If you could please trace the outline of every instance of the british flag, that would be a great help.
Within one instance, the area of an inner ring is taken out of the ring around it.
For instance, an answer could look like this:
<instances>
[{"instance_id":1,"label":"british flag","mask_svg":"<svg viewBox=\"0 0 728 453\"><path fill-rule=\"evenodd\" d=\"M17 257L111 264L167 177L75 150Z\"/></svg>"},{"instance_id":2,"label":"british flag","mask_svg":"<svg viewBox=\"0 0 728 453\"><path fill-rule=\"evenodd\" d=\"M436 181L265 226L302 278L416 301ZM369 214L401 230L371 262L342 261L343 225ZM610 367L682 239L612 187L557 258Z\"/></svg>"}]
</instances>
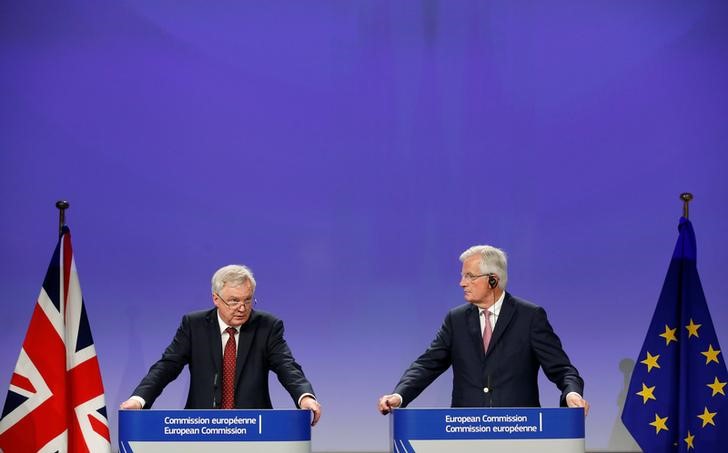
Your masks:
<instances>
[{"instance_id":1,"label":"british flag","mask_svg":"<svg viewBox=\"0 0 728 453\"><path fill-rule=\"evenodd\" d=\"M98 362L76 270L69 229L64 227L46 274L12 378L0 422L0 450L6 453L23 452L111 452L110 438L103 386Z\"/></svg>"}]
</instances>

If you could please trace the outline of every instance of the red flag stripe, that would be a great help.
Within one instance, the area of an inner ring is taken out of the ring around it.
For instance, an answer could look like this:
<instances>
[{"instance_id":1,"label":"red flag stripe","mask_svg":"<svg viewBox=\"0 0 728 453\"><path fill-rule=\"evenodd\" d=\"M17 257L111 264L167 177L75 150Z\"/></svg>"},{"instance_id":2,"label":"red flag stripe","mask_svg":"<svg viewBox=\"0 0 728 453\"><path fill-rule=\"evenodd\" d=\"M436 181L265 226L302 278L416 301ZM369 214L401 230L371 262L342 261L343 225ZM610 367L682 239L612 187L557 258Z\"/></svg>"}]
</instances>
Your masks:
<instances>
[{"instance_id":1,"label":"red flag stripe","mask_svg":"<svg viewBox=\"0 0 728 453\"><path fill-rule=\"evenodd\" d=\"M36 389L32 384L29 379L16 373L13 373L10 384L11 386L15 386L26 391L30 393L36 393Z\"/></svg>"},{"instance_id":2,"label":"red flag stripe","mask_svg":"<svg viewBox=\"0 0 728 453\"><path fill-rule=\"evenodd\" d=\"M109 427L91 415L89 414L88 416L92 429L101 436L106 439L110 439Z\"/></svg>"}]
</instances>

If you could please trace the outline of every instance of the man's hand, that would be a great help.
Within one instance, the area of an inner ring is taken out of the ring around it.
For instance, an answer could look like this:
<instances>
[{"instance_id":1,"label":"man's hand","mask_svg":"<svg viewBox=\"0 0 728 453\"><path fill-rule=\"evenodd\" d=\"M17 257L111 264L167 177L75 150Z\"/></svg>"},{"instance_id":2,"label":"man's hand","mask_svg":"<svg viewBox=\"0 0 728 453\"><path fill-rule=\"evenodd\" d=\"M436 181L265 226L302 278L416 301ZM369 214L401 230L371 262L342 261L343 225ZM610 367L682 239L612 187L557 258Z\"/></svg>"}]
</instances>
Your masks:
<instances>
[{"instance_id":1,"label":"man's hand","mask_svg":"<svg viewBox=\"0 0 728 453\"><path fill-rule=\"evenodd\" d=\"M392 409L400 407L402 403L402 400L400 396L395 394L383 395L379 400L378 406L378 410L384 415L390 413Z\"/></svg>"},{"instance_id":2,"label":"man's hand","mask_svg":"<svg viewBox=\"0 0 728 453\"><path fill-rule=\"evenodd\" d=\"M584 408L585 415L588 415L590 404L575 392L572 392L566 395L566 402L567 406L572 408L579 407Z\"/></svg>"},{"instance_id":3,"label":"man's hand","mask_svg":"<svg viewBox=\"0 0 728 453\"><path fill-rule=\"evenodd\" d=\"M313 415L313 419L310 426L315 426L319 420L321 415L321 406L314 397L306 396L301 400L300 405L301 409L311 410Z\"/></svg>"},{"instance_id":4,"label":"man's hand","mask_svg":"<svg viewBox=\"0 0 728 453\"><path fill-rule=\"evenodd\" d=\"M120 409L135 410L142 409L142 405L141 404L138 400L131 398L120 404Z\"/></svg>"}]
</instances>

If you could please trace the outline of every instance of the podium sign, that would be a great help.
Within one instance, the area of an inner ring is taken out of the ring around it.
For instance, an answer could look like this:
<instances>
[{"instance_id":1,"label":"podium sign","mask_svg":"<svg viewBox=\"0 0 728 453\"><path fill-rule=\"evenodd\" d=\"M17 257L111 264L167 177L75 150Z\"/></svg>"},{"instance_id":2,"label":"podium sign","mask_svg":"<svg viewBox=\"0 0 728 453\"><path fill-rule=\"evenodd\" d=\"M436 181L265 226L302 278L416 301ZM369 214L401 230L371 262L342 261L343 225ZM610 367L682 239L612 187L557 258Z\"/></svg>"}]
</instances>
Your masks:
<instances>
[{"instance_id":1,"label":"podium sign","mask_svg":"<svg viewBox=\"0 0 728 453\"><path fill-rule=\"evenodd\" d=\"M392 451L398 453L422 453L450 451L469 452L495 451L510 453L532 452L547 453L585 453L584 426L584 409L556 408L453 408L451 409L394 409L391 420Z\"/></svg>"},{"instance_id":2,"label":"podium sign","mask_svg":"<svg viewBox=\"0 0 728 453\"><path fill-rule=\"evenodd\" d=\"M170 452L208 452L213 450L217 453L265 451L275 453L309 453L311 449L310 411L306 410L121 410L119 414L119 447L121 453Z\"/></svg>"}]
</instances>

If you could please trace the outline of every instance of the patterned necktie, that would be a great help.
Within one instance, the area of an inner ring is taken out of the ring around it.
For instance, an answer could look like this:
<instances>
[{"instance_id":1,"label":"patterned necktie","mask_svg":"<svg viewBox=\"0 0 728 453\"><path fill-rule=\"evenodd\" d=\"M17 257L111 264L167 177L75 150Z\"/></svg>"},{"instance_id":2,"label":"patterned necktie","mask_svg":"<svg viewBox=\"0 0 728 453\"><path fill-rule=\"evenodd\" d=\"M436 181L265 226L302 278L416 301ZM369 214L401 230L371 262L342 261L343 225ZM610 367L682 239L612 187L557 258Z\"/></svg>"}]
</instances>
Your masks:
<instances>
[{"instance_id":1,"label":"patterned necktie","mask_svg":"<svg viewBox=\"0 0 728 453\"><path fill-rule=\"evenodd\" d=\"M234 384L236 368L236 348L235 335L237 334L237 330L229 326L226 330L229 336L225 346L223 360L222 395L222 403L221 407L224 409L232 409L234 406Z\"/></svg>"},{"instance_id":2,"label":"patterned necktie","mask_svg":"<svg viewBox=\"0 0 728 453\"><path fill-rule=\"evenodd\" d=\"M489 345L491 340L492 334L492 329L490 321L491 311L489 310L484 310L483 313L485 320L484 328L483 333L483 339L484 351L487 353Z\"/></svg>"}]
</instances>

